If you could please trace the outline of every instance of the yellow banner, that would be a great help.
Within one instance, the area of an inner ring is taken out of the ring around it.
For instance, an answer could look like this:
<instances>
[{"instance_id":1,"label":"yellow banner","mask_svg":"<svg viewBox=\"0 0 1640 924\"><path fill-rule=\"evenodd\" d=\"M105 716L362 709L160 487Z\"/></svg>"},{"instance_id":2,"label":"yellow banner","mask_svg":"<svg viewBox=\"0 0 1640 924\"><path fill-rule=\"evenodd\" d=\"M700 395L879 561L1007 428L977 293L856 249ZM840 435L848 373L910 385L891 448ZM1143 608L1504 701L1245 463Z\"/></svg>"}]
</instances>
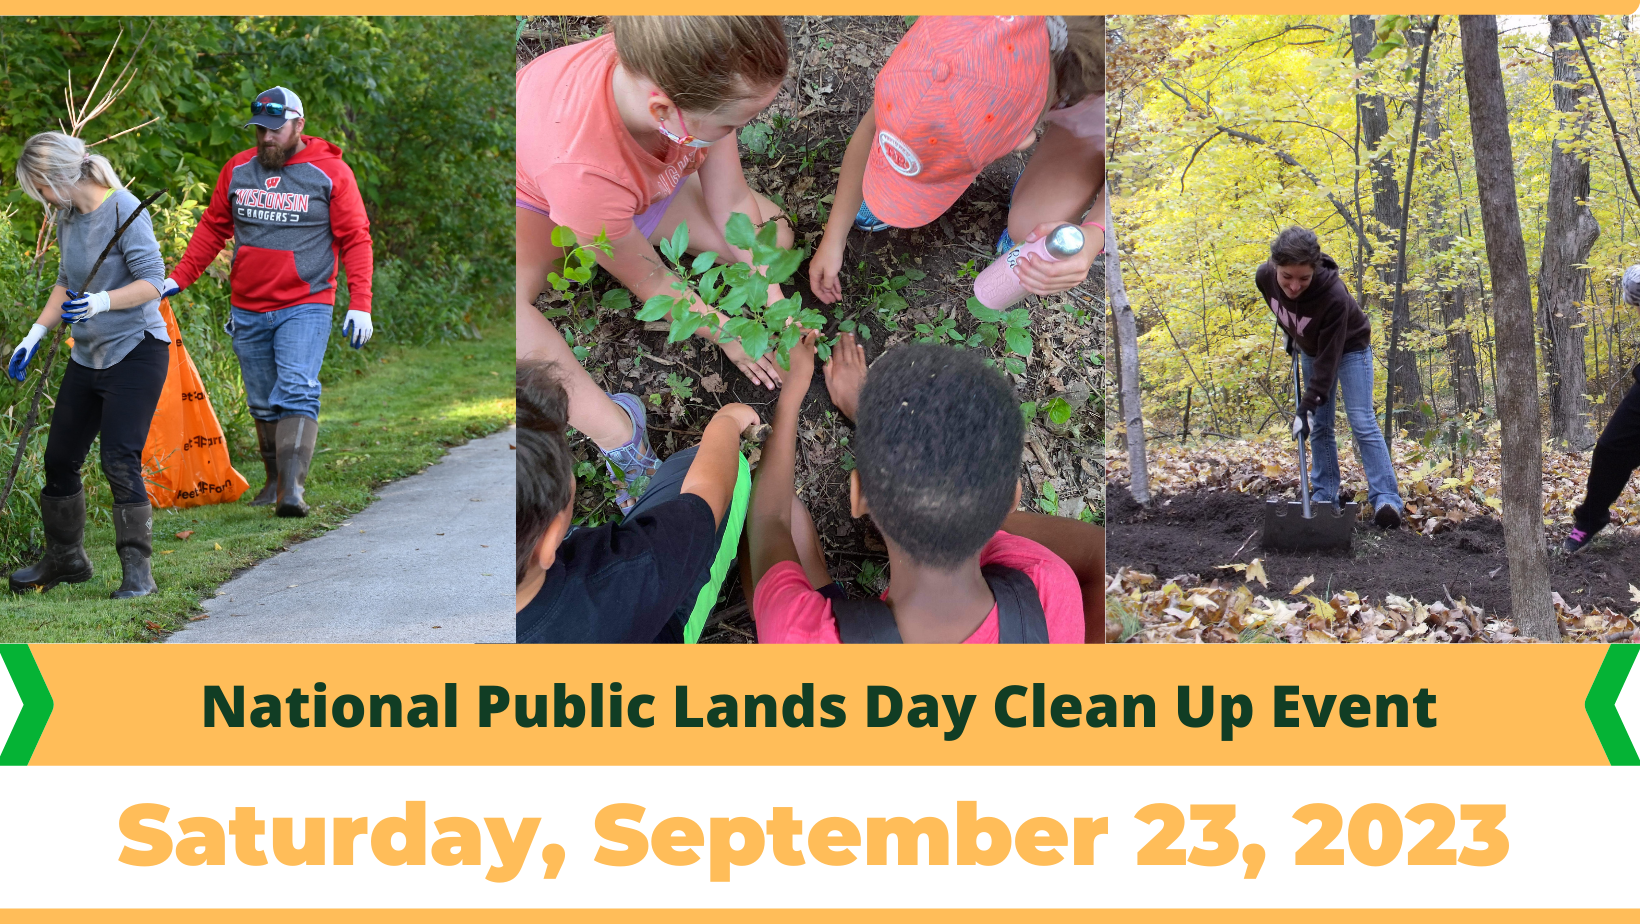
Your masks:
<instances>
[{"instance_id":1,"label":"yellow banner","mask_svg":"<svg viewBox=\"0 0 1640 924\"><path fill-rule=\"evenodd\" d=\"M54 704L31 765L1607 765L1608 761L1583 702L1601 667L1605 646L1453 646L1167 647L741 647L244 645L159 647L35 646L31 649Z\"/></svg>"}]
</instances>

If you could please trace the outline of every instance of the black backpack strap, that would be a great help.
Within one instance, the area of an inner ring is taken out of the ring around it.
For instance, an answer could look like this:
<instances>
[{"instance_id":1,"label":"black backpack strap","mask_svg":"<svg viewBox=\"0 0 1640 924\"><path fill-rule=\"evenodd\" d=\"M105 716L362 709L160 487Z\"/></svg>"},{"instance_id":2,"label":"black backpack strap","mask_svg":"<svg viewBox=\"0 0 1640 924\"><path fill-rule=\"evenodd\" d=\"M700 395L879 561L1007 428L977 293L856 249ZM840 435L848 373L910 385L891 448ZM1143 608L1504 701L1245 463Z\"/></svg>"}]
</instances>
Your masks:
<instances>
[{"instance_id":1,"label":"black backpack strap","mask_svg":"<svg viewBox=\"0 0 1640 924\"><path fill-rule=\"evenodd\" d=\"M994 564L983 566L982 572L996 601L999 620L999 642L1005 644L1047 644L1049 640L1044 611L1035 585L1024 572L1004 566Z\"/></svg>"},{"instance_id":2,"label":"black backpack strap","mask_svg":"<svg viewBox=\"0 0 1640 924\"><path fill-rule=\"evenodd\" d=\"M863 599L832 600L832 612L837 625L841 641L846 644L898 644L903 642L890 607L879 598Z\"/></svg>"}]
</instances>

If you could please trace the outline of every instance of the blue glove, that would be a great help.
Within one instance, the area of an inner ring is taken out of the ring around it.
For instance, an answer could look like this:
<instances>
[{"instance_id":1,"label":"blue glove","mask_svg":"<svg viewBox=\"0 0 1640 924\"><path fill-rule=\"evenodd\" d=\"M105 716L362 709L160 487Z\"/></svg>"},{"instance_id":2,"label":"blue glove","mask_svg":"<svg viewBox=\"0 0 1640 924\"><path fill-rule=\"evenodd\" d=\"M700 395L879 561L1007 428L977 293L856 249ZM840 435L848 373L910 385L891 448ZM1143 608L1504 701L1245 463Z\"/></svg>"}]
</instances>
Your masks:
<instances>
[{"instance_id":1,"label":"blue glove","mask_svg":"<svg viewBox=\"0 0 1640 924\"><path fill-rule=\"evenodd\" d=\"M343 333L348 339L352 347L357 350L367 343L373 335L373 323L369 312L354 310L349 310L344 318Z\"/></svg>"},{"instance_id":2,"label":"blue glove","mask_svg":"<svg viewBox=\"0 0 1640 924\"><path fill-rule=\"evenodd\" d=\"M35 323L29 333L13 351L7 369L7 375L18 382L24 381L28 364L37 351L40 342L47 330L44 326Z\"/></svg>"},{"instance_id":3,"label":"blue glove","mask_svg":"<svg viewBox=\"0 0 1640 924\"><path fill-rule=\"evenodd\" d=\"M178 294L181 290L177 283L171 277L166 277L163 282L160 293L161 299L173 297Z\"/></svg>"},{"instance_id":4,"label":"blue glove","mask_svg":"<svg viewBox=\"0 0 1640 924\"><path fill-rule=\"evenodd\" d=\"M108 311L111 307L109 294L105 292L88 293L83 296L69 290L70 299L62 304L62 317L71 323L83 322L98 314Z\"/></svg>"}]
</instances>

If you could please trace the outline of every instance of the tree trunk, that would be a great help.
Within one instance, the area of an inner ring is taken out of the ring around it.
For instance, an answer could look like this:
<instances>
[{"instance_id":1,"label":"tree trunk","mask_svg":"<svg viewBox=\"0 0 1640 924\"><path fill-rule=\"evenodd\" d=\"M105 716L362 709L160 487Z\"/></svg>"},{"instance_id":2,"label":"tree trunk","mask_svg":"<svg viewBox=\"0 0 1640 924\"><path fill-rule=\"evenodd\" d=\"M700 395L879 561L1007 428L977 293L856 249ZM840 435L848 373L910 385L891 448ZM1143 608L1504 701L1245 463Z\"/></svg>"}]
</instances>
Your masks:
<instances>
[{"instance_id":1,"label":"tree trunk","mask_svg":"<svg viewBox=\"0 0 1640 924\"><path fill-rule=\"evenodd\" d=\"M1129 466L1129 490L1135 501L1144 506L1151 504L1148 480L1146 441L1143 418L1137 340L1137 326L1123 280L1118 239L1110 205L1107 199L1106 214L1106 276L1108 300L1115 317L1119 350L1120 401Z\"/></svg>"},{"instance_id":2,"label":"tree trunk","mask_svg":"<svg viewBox=\"0 0 1640 924\"><path fill-rule=\"evenodd\" d=\"M1551 439L1574 451L1586 451L1595 442L1586 420L1584 347L1585 337L1580 305L1587 286L1588 270L1584 265L1601 230L1586 202L1590 194L1590 166L1573 148L1585 138L1589 123L1588 112L1579 112L1578 105L1588 91L1578 83L1585 78L1574 36L1566 16L1549 16L1554 76L1553 97L1558 112L1574 118L1575 132L1569 142L1552 141L1546 226L1538 284L1539 307L1544 334L1544 354L1550 398ZM1579 25L1587 32L1594 16L1579 17Z\"/></svg>"},{"instance_id":3,"label":"tree trunk","mask_svg":"<svg viewBox=\"0 0 1640 924\"><path fill-rule=\"evenodd\" d=\"M1445 331L1445 349L1458 417L1481 407L1481 395L1472 336L1463 323L1467 314L1464 281L1454 273L1449 273L1437 283L1437 298ZM1446 130L1445 96L1450 87L1444 84L1433 95L1428 107L1423 130L1431 151L1439 150L1438 142ZM1440 181L1427 184L1428 214L1438 221L1447 211L1446 188ZM1447 254L1462 228L1455 217L1451 225L1443 227L1431 243L1431 254ZM1455 158L1452 164L1440 163L1440 170L1452 169L1461 199L1461 178L1457 176ZM1432 371L1431 396L1435 393Z\"/></svg>"},{"instance_id":4,"label":"tree trunk","mask_svg":"<svg viewBox=\"0 0 1640 924\"><path fill-rule=\"evenodd\" d=\"M1518 628L1528 636L1545 641L1558 641L1558 622L1551 602L1542 526L1542 460L1532 301L1518 210L1506 100L1499 58L1495 16L1460 16L1460 25L1479 198L1496 315L1498 392L1496 397L1502 429L1503 522L1509 570L1511 613Z\"/></svg>"},{"instance_id":5,"label":"tree trunk","mask_svg":"<svg viewBox=\"0 0 1640 924\"><path fill-rule=\"evenodd\" d=\"M1357 92L1356 101L1372 177L1374 222L1382 239L1394 241L1401 226L1400 186L1395 174L1393 151L1380 146L1389 131L1388 113L1383 95ZM1416 436L1423 432L1425 421L1414 409L1423 401L1422 385L1411 357L1400 349L1393 355L1385 355L1389 379L1399 410L1395 416L1396 423ZM1353 14L1350 18L1354 59L1357 68L1365 66L1376 43L1375 23L1371 16ZM1380 308L1388 303L1391 328L1410 329L1409 295L1403 291L1398 299L1388 294L1378 296ZM1396 282L1397 266L1379 261L1377 270L1383 293L1394 293ZM1393 439L1393 432L1385 432L1386 439Z\"/></svg>"},{"instance_id":6,"label":"tree trunk","mask_svg":"<svg viewBox=\"0 0 1640 924\"><path fill-rule=\"evenodd\" d=\"M1460 285L1443 293L1441 301L1442 317L1447 331L1446 344L1457 409L1462 414L1481 408L1482 398L1472 334L1462 324L1466 316L1466 289Z\"/></svg>"}]
</instances>

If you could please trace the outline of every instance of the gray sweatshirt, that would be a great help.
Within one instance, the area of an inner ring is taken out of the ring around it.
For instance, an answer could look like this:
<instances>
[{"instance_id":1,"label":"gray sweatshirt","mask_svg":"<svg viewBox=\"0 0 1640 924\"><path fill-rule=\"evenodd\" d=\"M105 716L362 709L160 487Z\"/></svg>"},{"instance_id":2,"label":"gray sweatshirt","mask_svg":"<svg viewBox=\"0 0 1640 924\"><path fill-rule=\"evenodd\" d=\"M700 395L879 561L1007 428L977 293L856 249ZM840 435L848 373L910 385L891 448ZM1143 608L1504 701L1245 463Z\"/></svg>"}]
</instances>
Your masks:
<instances>
[{"instance_id":1,"label":"gray sweatshirt","mask_svg":"<svg viewBox=\"0 0 1640 924\"><path fill-rule=\"evenodd\" d=\"M84 215L71 208L58 213L57 232L61 258L57 284L83 295L89 292L113 291L139 280L151 282L157 292L163 288L165 269L148 212L144 211L112 248L92 281L85 277L119 227L140 204L140 200L125 189L116 190L95 210ZM80 365L105 370L122 360L142 339L145 332L164 342L170 341L157 298L136 307L110 310L72 326L72 359Z\"/></svg>"}]
</instances>

